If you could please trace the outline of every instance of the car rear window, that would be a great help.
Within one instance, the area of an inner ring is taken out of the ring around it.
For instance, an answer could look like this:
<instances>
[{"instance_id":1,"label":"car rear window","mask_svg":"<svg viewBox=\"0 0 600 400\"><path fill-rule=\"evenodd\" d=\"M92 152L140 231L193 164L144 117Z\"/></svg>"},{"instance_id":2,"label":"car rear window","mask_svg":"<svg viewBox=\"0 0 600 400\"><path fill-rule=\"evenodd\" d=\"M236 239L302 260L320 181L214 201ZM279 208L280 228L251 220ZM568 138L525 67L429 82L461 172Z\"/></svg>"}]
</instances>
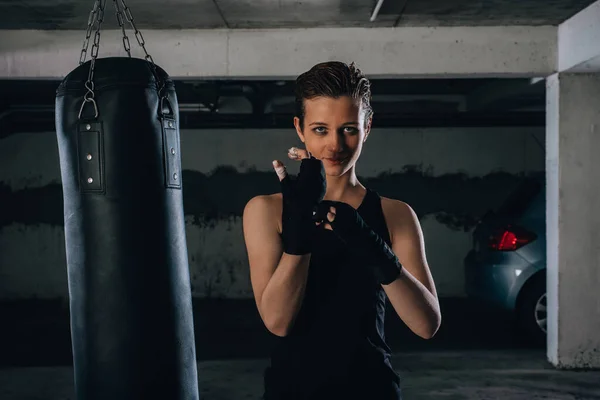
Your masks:
<instances>
[{"instance_id":1,"label":"car rear window","mask_svg":"<svg viewBox=\"0 0 600 400\"><path fill-rule=\"evenodd\" d=\"M504 216L517 217L521 216L527 209L535 198L544 188L544 180L537 177L532 178L525 178L507 198L502 204L497 211L497 213Z\"/></svg>"}]
</instances>

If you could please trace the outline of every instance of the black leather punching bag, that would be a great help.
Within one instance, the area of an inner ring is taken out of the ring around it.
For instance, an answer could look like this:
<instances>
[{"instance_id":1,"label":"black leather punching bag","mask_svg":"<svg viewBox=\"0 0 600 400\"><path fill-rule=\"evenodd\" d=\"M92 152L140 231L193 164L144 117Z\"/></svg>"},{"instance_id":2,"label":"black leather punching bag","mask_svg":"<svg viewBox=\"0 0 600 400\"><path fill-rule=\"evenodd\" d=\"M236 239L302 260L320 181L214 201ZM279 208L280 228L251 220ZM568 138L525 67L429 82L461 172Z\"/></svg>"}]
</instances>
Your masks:
<instances>
[{"instance_id":1,"label":"black leather punching bag","mask_svg":"<svg viewBox=\"0 0 600 400\"><path fill-rule=\"evenodd\" d=\"M139 399L186 400L199 399L190 284L183 209L177 96L172 82L165 71L143 59L114 57L95 60L93 86L87 84L90 61L82 64L66 76L56 92L56 122L64 200L64 216L76 398L88 400L130 400ZM162 97L157 93L163 84Z\"/></svg>"}]
</instances>

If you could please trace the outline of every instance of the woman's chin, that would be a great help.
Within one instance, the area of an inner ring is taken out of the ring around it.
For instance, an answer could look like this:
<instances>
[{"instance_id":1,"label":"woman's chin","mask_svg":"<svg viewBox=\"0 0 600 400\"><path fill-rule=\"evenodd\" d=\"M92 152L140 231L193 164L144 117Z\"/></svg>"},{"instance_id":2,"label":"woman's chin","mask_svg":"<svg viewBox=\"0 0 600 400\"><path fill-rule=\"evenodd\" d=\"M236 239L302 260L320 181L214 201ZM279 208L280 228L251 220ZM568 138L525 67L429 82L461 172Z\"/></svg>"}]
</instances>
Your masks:
<instances>
[{"instance_id":1,"label":"woman's chin","mask_svg":"<svg viewBox=\"0 0 600 400\"><path fill-rule=\"evenodd\" d=\"M326 176L340 176L347 172L349 168L347 164L339 164L341 165L326 166L324 167L325 171Z\"/></svg>"}]
</instances>

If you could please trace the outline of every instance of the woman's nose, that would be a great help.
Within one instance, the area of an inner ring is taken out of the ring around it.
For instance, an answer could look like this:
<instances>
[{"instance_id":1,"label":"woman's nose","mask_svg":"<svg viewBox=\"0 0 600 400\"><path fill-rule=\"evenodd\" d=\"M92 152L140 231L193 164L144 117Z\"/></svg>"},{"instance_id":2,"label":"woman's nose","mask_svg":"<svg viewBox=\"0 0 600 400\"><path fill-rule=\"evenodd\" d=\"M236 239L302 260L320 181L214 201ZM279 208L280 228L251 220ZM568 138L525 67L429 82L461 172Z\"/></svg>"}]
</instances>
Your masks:
<instances>
[{"instance_id":1,"label":"woman's nose","mask_svg":"<svg viewBox=\"0 0 600 400\"><path fill-rule=\"evenodd\" d=\"M337 132L331 132L328 136L328 143L327 143L329 151L334 152L340 152L343 150L344 144L344 135Z\"/></svg>"}]
</instances>

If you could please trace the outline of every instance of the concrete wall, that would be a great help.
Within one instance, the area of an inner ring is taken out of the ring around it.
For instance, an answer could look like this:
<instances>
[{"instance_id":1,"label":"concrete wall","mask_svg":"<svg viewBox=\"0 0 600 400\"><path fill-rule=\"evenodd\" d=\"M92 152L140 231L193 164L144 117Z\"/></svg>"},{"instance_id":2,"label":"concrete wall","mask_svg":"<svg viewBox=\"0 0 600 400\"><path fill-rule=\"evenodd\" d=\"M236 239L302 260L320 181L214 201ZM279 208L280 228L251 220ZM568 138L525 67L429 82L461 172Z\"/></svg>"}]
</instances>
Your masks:
<instances>
[{"instance_id":1,"label":"concrete wall","mask_svg":"<svg viewBox=\"0 0 600 400\"><path fill-rule=\"evenodd\" d=\"M478 219L488 208L498 205L525 173L544 171L544 128L453 128L449 129L374 129L359 161L357 172L362 182L385 196L401 199L411 205L419 215L424 232L428 259L441 296L461 296L464 292L462 261L471 244L470 231ZM288 147L299 144L293 130L246 130L182 131L184 198L190 267L194 296L206 297L248 298L252 296L242 231L241 214L245 203L256 194L278 192L278 182L271 165L272 159L279 158L287 162L291 174L297 172L298 164L290 163L285 156ZM63 226L62 194L55 132L32 134L16 134L0 140L0 299L67 297L67 289Z\"/></svg>"}]
</instances>

